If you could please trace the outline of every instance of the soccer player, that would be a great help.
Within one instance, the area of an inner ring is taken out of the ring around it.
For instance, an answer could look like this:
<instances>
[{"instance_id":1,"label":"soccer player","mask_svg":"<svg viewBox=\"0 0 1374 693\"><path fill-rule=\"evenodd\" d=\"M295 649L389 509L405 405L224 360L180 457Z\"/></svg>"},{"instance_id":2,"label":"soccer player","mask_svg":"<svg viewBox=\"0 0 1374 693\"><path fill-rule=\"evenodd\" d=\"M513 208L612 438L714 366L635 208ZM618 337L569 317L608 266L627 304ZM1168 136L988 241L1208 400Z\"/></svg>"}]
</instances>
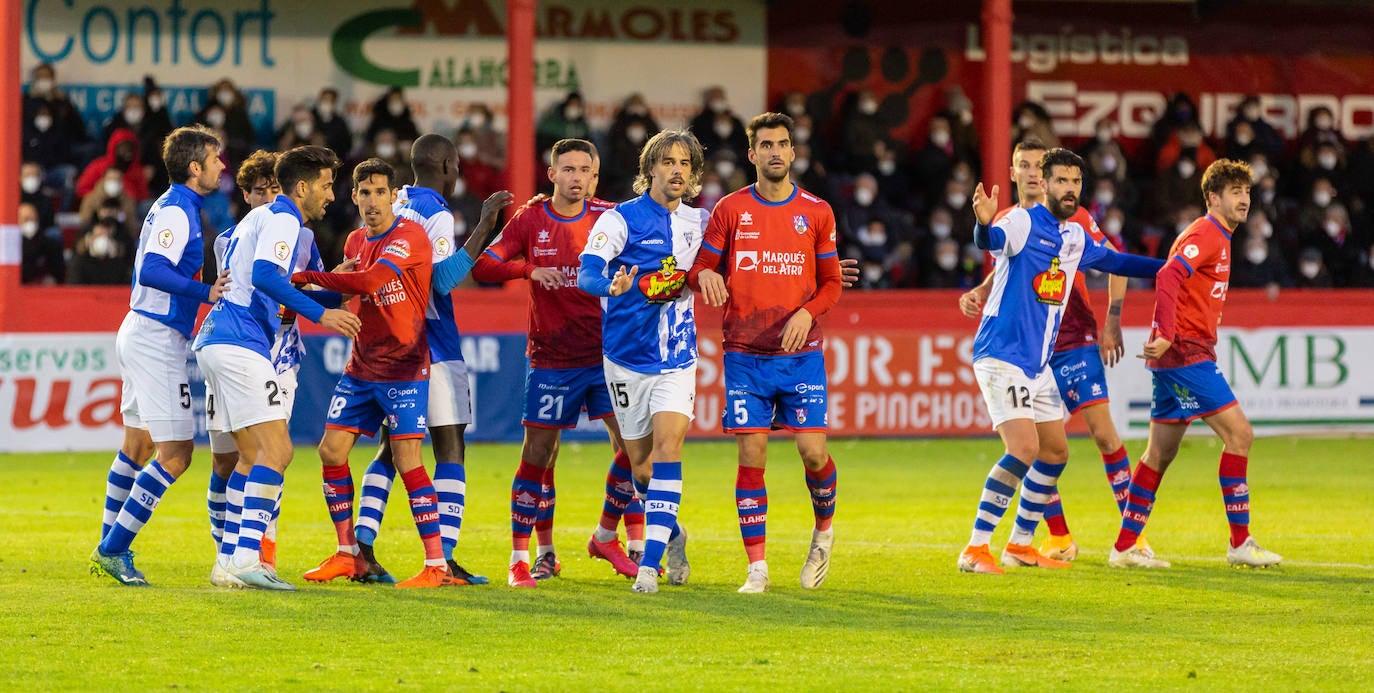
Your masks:
<instances>
[{"instance_id":1,"label":"soccer player","mask_svg":"<svg viewBox=\"0 0 1374 693\"><path fill-rule=\"evenodd\" d=\"M605 299L602 326L605 375L632 472L646 509L647 541L632 590L643 593L657 592L660 567L667 552L667 576L671 584L684 584L691 573L685 550L687 537L677 521L682 485L682 448L694 411L697 346L692 292L686 284L686 270L695 262L709 214L682 202L698 194L704 159L702 146L689 131L663 130L648 140L640 154L638 174L632 188L641 195L602 214L593 227L578 272L578 288Z\"/></svg>"},{"instance_id":2,"label":"soccer player","mask_svg":"<svg viewBox=\"0 0 1374 693\"><path fill-rule=\"evenodd\" d=\"M217 190L224 164L220 158L222 143L208 128L193 126L176 129L164 140L162 157L174 183L157 199L145 219L140 234L129 310L117 334L116 353L122 376L121 412L124 418L124 441L108 473L101 541L90 557L92 572L110 576L123 585L147 586L145 575L134 567L131 543L148 520L168 487L185 472L192 459L194 429L187 362L188 342L201 303L215 303L230 285L225 272L211 286L200 281L203 251L200 209L203 197ZM143 465L156 447L157 459Z\"/></svg>"},{"instance_id":3,"label":"soccer player","mask_svg":"<svg viewBox=\"0 0 1374 693\"><path fill-rule=\"evenodd\" d=\"M829 204L791 182L793 120L782 113L763 113L748 123L749 158L757 170L757 183L723 197L714 210L688 283L699 287L709 305L724 306L724 376L726 404L722 420L723 430L736 435L739 462L735 491L739 525L749 564L741 593L762 593L770 588L765 552L768 500L764 476L769 432L774 423L794 433L812 503L814 522L811 544L801 572L802 588L817 589L827 576L834 536L831 524L836 502L836 469L827 447L827 388L821 326L814 320L835 305L841 292L841 272L837 254L834 216Z\"/></svg>"},{"instance_id":4,"label":"soccer player","mask_svg":"<svg viewBox=\"0 0 1374 693\"><path fill-rule=\"evenodd\" d=\"M284 472L294 456L286 421L289 414L272 359L272 346L280 326L279 311L284 308L349 338L361 327L358 317L341 308L326 308L287 281L302 247L314 241L302 225L322 218L325 206L333 200L333 177L340 162L330 149L303 145L281 154L274 170L283 192L271 203L253 210L238 224L225 252L225 263L232 276L242 277L215 305L203 323L194 344L200 366L217 397L217 416L222 415L241 455L240 464L230 478L227 491L225 529L211 579L214 585L288 591L296 588L260 562L261 539L280 494Z\"/></svg>"},{"instance_id":5,"label":"soccer player","mask_svg":"<svg viewBox=\"0 0 1374 693\"><path fill-rule=\"evenodd\" d=\"M1094 267L1112 274L1151 278L1162 261L1119 253L1092 240L1082 225L1071 220L1078 208L1084 162L1070 150L1055 148L1046 152L1039 162L1046 190L1045 201L1028 209L1017 207L995 222L998 186L986 195L980 182L974 191L973 208L978 221L973 235L978 248L991 251L996 261L993 286L975 338L973 368L994 426L1005 444L1005 454L990 470L983 488L969 545L959 555L959 571L1003 574L988 550L990 538L1022 480L1026 480L1017 511L1016 526L1002 556L1003 565L1064 568L1072 564L1042 555L1029 543L1067 461L1068 451L1058 390L1047 366L1065 305L1071 296L1076 273Z\"/></svg>"},{"instance_id":6,"label":"soccer player","mask_svg":"<svg viewBox=\"0 0 1374 693\"><path fill-rule=\"evenodd\" d=\"M1083 272L1076 273L1074 290L1065 305L1057 339L1049 363L1062 400L1070 413L1082 416L1101 455L1108 480L1119 509L1124 512L1126 492L1130 482L1129 457L1111 418L1104 364L1114 366L1124 353L1120 323L1127 282L1125 277L1111 276L1109 283L1109 310L1099 343L1097 323L1090 304ZM1015 185L1019 207L1028 209L1044 202L1045 194L1039 162L1047 147L1036 138L1028 138L1017 143L1012 154L1011 179ZM1069 530L1057 489L1044 509L1044 518L1051 534L1038 549L1047 557L1068 561L1076 557L1078 548ZM993 275L989 274L984 283L960 296L959 307L966 317L979 318L992 287ZM1109 244L1086 209L1080 206L1070 220L1081 226L1095 242ZM1014 206L998 212L998 220L1011 211Z\"/></svg>"},{"instance_id":7,"label":"soccer player","mask_svg":"<svg viewBox=\"0 0 1374 693\"><path fill-rule=\"evenodd\" d=\"M423 226L395 214L394 168L374 157L361 163L353 170L353 199L363 216L365 227L354 231L346 240L345 255L358 259L355 273L302 272L293 275L293 281L311 283L346 294L362 296L359 315L363 322L344 373L336 387L327 415L325 436L318 447L323 469L325 499L338 537L338 551L304 576L308 580L321 582L344 576L363 579L365 566L354 535L353 509L354 489L347 457L360 434L374 437L382 420L388 422L394 463L408 492L411 512L425 550L425 566L416 576L396 584L397 588L428 588L464 584L450 572L441 547L437 491L423 464L422 446L426 431L430 357L424 319L429 301L433 251Z\"/></svg>"},{"instance_id":8,"label":"soccer player","mask_svg":"<svg viewBox=\"0 0 1374 693\"><path fill-rule=\"evenodd\" d=\"M460 252L455 252L454 219L445 198L458 179L458 153L450 140L437 134L425 134L412 143L411 158L416 184L400 189L395 213L425 228L432 248L432 289L425 317L431 364L427 410L429 432L436 461L433 479L439 499L439 519L443 554L451 576L461 584L487 584L488 578L468 572L453 558L465 508L466 484L464 430L473 421L468 371L461 352L461 344L450 293L466 275L489 240L499 212L513 199L507 191L494 192L483 204L481 217ZM365 472L357 531L359 548L367 567L369 579L388 581L373 548L396 472L388 435L384 430L377 457Z\"/></svg>"},{"instance_id":9,"label":"soccer player","mask_svg":"<svg viewBox=\"0 0 1374 693\"><path fill-rule=\"evenodd\" d=\"M1250 204L1251 170L1246 163L1221 158L1208 166L1200 184L1207 204L1207 214L1193 222L1172 244L1167 262L1158 275L1152 330L1143 354L1153 379L1150 429L1145 451L1135 470L1120 531L1107 563L1112 567L1167 568L1169 564L1144 552L1136 542L1151 514L1163 474L1176 457L1190 422L1201 418L1222 439L1218 475L1231 536L1226 560L1233 566L1268 567L1280 564L1282 557L1259 546L1249 532L1249 491L1247 469L1253 430L1216 362L1215 345L1231 271L1231 237L1236 227L1247 219Z\"/></svg>"},{"instance_id":10,"label":"soccer player","mask_svg":"<svg viewBox=\"0 0 1374 693\"><path fill-rule=\"evenodd\" d=\"M597 172L595 145L581 139L563 139L552 146L547 174L554 187L552 198L520 209L507 223L499 239L480 256L472 274L480 281L496 282L520 278L530 279L528 367L523 414L524 439L511 490L512 551L508 571L510 587L537 587L537 582L558 575L561 569L551 538L554 497L554 466L562 429L574 427L584 407L590 419L604 420L616 451L617 464L628 474L629 465L613 414L602 363L601 300L575 288L579 261L594 223L610 205L589 202ZM608 559L621 573L633 578L638 571L614 537L616 522L612 523L608 549L602 549L594 537L589 547L590 554L609 553ZM528 544L538 528L537 560L532 562ZM623 510L629 499L607 496Z\"/></svg>"}]
</instances>

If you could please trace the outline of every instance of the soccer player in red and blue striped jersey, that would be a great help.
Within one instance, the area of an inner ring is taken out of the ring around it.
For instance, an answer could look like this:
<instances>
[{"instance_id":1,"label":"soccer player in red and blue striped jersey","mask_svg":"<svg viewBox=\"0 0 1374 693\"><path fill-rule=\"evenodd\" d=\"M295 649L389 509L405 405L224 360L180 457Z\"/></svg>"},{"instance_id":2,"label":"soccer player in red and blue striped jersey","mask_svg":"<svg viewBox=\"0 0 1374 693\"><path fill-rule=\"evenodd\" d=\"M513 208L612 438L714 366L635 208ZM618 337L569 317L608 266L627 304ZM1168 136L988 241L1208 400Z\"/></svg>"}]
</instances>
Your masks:
<instances>
[{"instance_id":1,"label":"soccer player in red and blue striped jersey","mask_svg":"<svg viewBox=\"0 0 1374 693\"><path fill-rule=\"evenodd\" d=\"M833 538L832 520L836 489L836 471L826 443L828 397L821 328L815 319L835 305L841 292L841 269L837 255L834 215L828 203L796 186L789 178L793 157L791 117L776 112L753 117L746 130L759 182L724 197L714 209L689 280L713 307L724 305L724 371L727 405L723 415L723 429L736 435L739 458L735 497L741 533L749 563L746 582L738 591L757 594L770 588L765 552L767 497L764 475L769 430L776 425L792 431L803 463L815 519L811 545L800 576L803 588L816 589L827 575Z\"/></svg>"}]
</instances>

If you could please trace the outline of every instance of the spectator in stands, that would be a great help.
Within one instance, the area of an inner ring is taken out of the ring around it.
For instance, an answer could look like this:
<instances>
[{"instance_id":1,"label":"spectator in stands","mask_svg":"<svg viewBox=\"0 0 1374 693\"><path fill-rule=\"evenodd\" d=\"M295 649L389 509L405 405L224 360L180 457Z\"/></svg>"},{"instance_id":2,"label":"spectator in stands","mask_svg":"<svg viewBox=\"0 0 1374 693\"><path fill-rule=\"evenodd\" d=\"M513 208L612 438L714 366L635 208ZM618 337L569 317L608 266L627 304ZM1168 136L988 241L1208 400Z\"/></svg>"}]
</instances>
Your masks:
<instances>
[{"instance_id":1,"label":"spectator in stands","mask_svg":"<svg viewBox=\"0 0 1374 693\"><path fill-rule=\"evenodd\" d=\"M959 243L952 238L946 237L936 241L934 245L933 261L921 284L922 287L939 289L972 288L977 282L975 269L965 262Z\"/></svg>"},{"instance_id":2,"label":"spectator in stands","mask_svg":"<svg viewBox=\"0 0 1374 693\"><path fill-rule=\"evenodd\" d=\"M162 146L166 137L174 130L168 107L166 95L151 76L145 76L143 83L143 97L147 109L139 136L140 144L140 156L150 191L164 190L169 186L170 182L162 156Z\"/></svg>"},{"instance_id":3,"label":"spectator in stands","mask_svg":"<svg viewBox=\"0 0 1374 693\"><path fill-rule=\"evenodd\" d=\"M113 132L118 129L126 129L134 133L141 144L144 137L143 129L147 122L147 108L146 103L142 95L136 92L129 92L124 97L120 110L116 112L106 124L102 133L102 144L107 145ZM140 148L140 159L142 151Z\"/></svg>"},{"instance_id":4,"label":"spectator in stands","mask_svg":"<svg viewBox=\"0 0 1374 693\"><path fill-rule=\"evenodd\" d=\"M1317 177L1311 183L1306 194L1306 201L1302 208L1298 218L1298 230L1304 246L1312 245L1311 240L1323 234L1323 226L1326 221L1328 208L1339 200L1339 194L1332 181L1324 177Z\"/></svg>"},{"instance_id":5,"label":"spectator in stands","mask_svg":"<svg viewBox=\"0 0 1374 693\"><path fill-rule=\"evenodd\" d=\"M49 189L44 183L44 172L40 164L34 161L25 161L21 164L20 175L21 198L19 202L33 205L41 229L45 230L54 225L56 202Z\"/></svg>"},{"instance_id":6,"label":"spectator in stands","mask_svg":"<svg viewBox=\"0 0 1374 693\"><path fill-rule=\"evenodd\" d=\"M1234 238L1242 239L1239 245L1233 241L1233 248L1239 247L1239 252L1233 252L1235 259L1233 263L1230 285L1239 288L1267 288L1273 294L1279 287L1289 285L1282 259L1276 256L1270 240L1255 232L1251 231L1244 233L1237 233ZM1251 224L1247 220L1247 227Z\"/></svg>"},{"instance_id":7,"label":"spectator in stands","mask_svg":"<svg viewBox=\"0 0 1374 693\"><path fill-rule=\"evenodd\" d=\"M22 240L22 249L21 282L25 284L38 283L49 285L62 282L66 275L63 242L60 230L43 224L40 218L40 211L35 205L28 202L21 202L18 207L17 218Z\"/></svg>"},{"instance_id":8,"label":"spectator in stands","mask_svg":"<svg viewBox=\"0 0 1374 693\"><path fill-rule=\"evenodd\" d=\"M735 154L737 160L745 160L748 148L748 143L743 122L733 112L723 87L713 86L703 91L703 108L690 122L689 126L700 142L708 157L721 149L731 149Z\"/></svg>"},{"instance_id":9,"label":"spectator in stands","mask_svg":"<svg viewBox=\"0 0 1374 693\"><path fill-rule=\"evenodd\" d=\"M322 129L318 127L313 111L304 104L300 104L293 108L288 118L283 124L276 134L277 150L283 152L298 146L310 145L317 146L328 146L327 138Z\"/></svg>"},{"instance_id":10,"label":"spectator in stands","mask_svg":"<svg viewBox=\"0 0 1374 693\"><path fill-rule=\"evenodd\" d=\"M420 136L402 87L392 87L372 104L371 120L364 134L365 142L376 143L381 132L389 129L400 148L408 153L411 143Z\"/></svg>"},{"instance_id":11,"label":"spectator in stands","mask_svg":"<svg viewBox=\"0 0 1374 693\"><path fill-rule=\"evenodd\" d=\"M634 92L627 98L615 115L608 134L608 151L603 153L598 194L606 199L623 200L633 196L631 186L638 169L638 157L645 141L660 130L659 125L650 112L643 96Z\"/></svg>"},{"instance_id":12,"label":"spectator in stands","mask_svg":"<svg viewBox=\"0 0 1374 693\"><path fill-rule=\"evenodd\" d=\"M312 112L318 127L325 137L325 145L333 151L343 160L349 160L352 155L354 147L352 132L344 115L338 91L330 86L320 91Z\"/></svg>"},{"instance_id":13,"label":"spectator in stands","mask_svg":"<svg viewBox=\"0 0 1374 693\"><path fill-rule=\"evenodd\" d=\"M1374 288L1374 243L1365 248L1360 257L1360 261L1355 273L1354 278L1350 286L1360 288Z\"/></svg>"},{"instance_id":14,"label":"spectator in stands","mask_svg":"<svg viewBox=\"0 0 1374 693\"><path fill-rule=\"evenodd\" d=\"M69 137L56 127L53 111L47 103L40 102L33 107L32 115L25 118L22 131L23 142L22 155L23 159L37 162L54 177L46 182L56 187L70 186L71 179L75 177L75 168L76 158L71 149Z\"/></svg>"},{"instance_id":15,"label":"spectator in stands","mask_svg":"<svg viewBox=\"0 0 1374 693\"><path fill-rule=\"evenodd\" d=\"M1013 113L1012 142L1019 142L1029 137L1036 138L1050 148L1060 147L1060 140L1054 132L1049 115L1043 106L1035 102L1025 101L1016 106Z\"/></svg>"},{"instance_id":16,"label":"spectator in stands","mask_svg":"<svg viewBox=\"0 0 1374 693\"><path fill-rule=\"evenodd\" d=\"M75 244L72 261L69 266L68 282L74 284L104 284L111 285L126 284L131 280L132 266L129 237L124 233L117 217L119 209L111 204L101 208L99 215L95 218Z\"/></svg>"},{"instance_id":17,"label":"spectator in stands","mask_svg":"<svg viewBox=\"0 0 1374 693\"><path fill-rule=\"evenodd\" d=\"M567 94L564 99L548 109L540 119L536 127L536 146L540 151L549 150L557 141L570 138L579 139L591 139L591 130L587 120L585 102L580 92L572 91Z\"/></svg>"},{"instance_id":18,"label":"spectator in stands","mask_svg":"<svg viewBox=\"0 0 1374 693\"><path fill-rule=\"evenodd\" d=\"M953 229L953 237L961 243L973 243L973 230L977 222L971 205L969 201L972 190L972 184L967 180L962 181L952 175L945 185L945 191L941 203L947 207L952 217Z\"/></svg>"},{"instance_id":19,"label":"spectator in stands","mask_svg":"<svg viewBox=\"0 0 1374 693\"><path fill-rule=\"evenodd\" d=\"M44 166L50 171L57 165L65 164L74 165L94 154L97 144L92 142L90 133L79 112L63 89L58 85L55 68L47 62L35 66L31 72L31 80L23 102L23 115L25 124L34 123L41 111L46 111L48 118L48 126L45 130L62 139L65 152L70 152L71 160L57 163L44 162Z\"/></svg>"},{"instance_id":20,"label":"spectator in stands","mask_svg":"<svg viewBox=\"0 0 1374 693\"><path fill-rule=\"evenodd\" d=\"M1315 166L1319 146L1324 143L1332 145L1343 153L1347 148L1344 140L1340 133L1336 130L1334 116L1331 110L1325 106L1317 106L1309 110L1307 121L1307 126L1299 138L1299 165L1310 169Z\"/></svg>"},{"instance_id":21,"label":"spectator in stands","mask_svg":"<svg viewBox=\"0 0 1374 693\"><path fill-rule=\"evenodd\" d=\"M1218 157L1204 139L1201 125L1196 122L1187 122L1179 125L1165 141L1156 158L1156 171L1165 171L1175 166L1184 157L1191 158L1198 170L1204 170Z\"/></svg>"},{"instance_id":22,"label":"spectator in stands","mask_svg":"<svg viewBox=\"0 0 1374 693\"><path fill-rule=\"evenodd\" d=\"M1120 201L1117 196L1116 185L1114 178L1098 178L1093 185L1091 194L1082 201L1081 205L1087 209L1091 217L1101 225L1109 209L1120 206Z\"/></svg>"},{"instance_id":23,"label":"spectator in stands","mask_svg":"<svg viewBox=\"0 0 1374 693\"><path fill-rule=\"evenodd\" d=\"M794 145L795 156L792 166L792 180L802 188L817 195L833 204L835 200L835 190L828 176L826 167L814 154L812 146L808 143L798 143Z\"/></svg>"},{"instance_id":24,"label":"spectator in stands","mask_svg":"<svg viewBox=\"0 0 1374 693\"><path fill-rule=\"evenodd\" d=\"M940 198L955 163L963 158L963 152L957 148L953 140L949 120L944 115L934 115L927 125L928 132L924 145L916 154L913 162L914 184L922 199L922 206L927 207L936 203Z\"/></svg>"},{"instance_id":25,"label":"spectator in stands","mask_svg":"<svg viewBox=\"0 0 1374 693\"><path fill-rule=\"evenodd\" d=\"M956 85L949 88L946 92L946 107L943 113L951 126L951 134L956 149L964 152L975 153L980 151L980 140L971 102L965 94L960 86Z\"/></svg>"},{"instance_id":26,"label":"spectator in stands","mask_svg":"<svg viewBox=\"0 0 1374 693\"><path fill-rule=\"evenodd\" d=\"M799 90L791 90L784 94L774 108L775 112L785 113L794 119L795 125L795 119L807 113L807 99L806 94Z\"/></svg>"},{"instance_id":27,"label":"spectator in stands","mask_svg":"<svg viewBox=\"0 0 1374 693\"><path fill-rule=\"evenodd\" d=\"M1116 140L1119 133L1119 127L1114 121L1104 118L1096 122L1094 138L1083 147L1082 154L1088 165L1091 177L1095 179L1111 178L1119 187L1128 181L1128 173L1127 158L1121 146Z\"/></svg>"},{"instance_id":28,"label":"spectator in stands","mask_svg":"<svg viewBox=\"0 0 1374 693\"><path fill-rule=\"evenodd\" d=\"M127 129L120 129L112 133L105 155L91 161L76 180L75 194L83 198L83 209L85 204L84 198L88 195L103 181L108 180L107 173L113 169L118 172L122 183L121 190L129 195L135 204L149 199L150 195L144 169L141 162L139 145L136 135Z\"/></svg>"},{"instance_id":29,"label":"spectator in stands","mask_svg":"<svg viewBox=\"0 0 1374 693\"><path fill-rule=\"evenodd\" d=\"M1316 229L1301 229L1300 243L1307 248L1316 249L1321 253L1324 265L1335 286L1346 286L1352 281L1359 262L1360 253L1364 251L1368 241L1352 227L1347 207L1339 202L1333 202L1325 208L1320 227Z\"/></svg>"},{"instance_id":30,"label":"spectator in stands","mask_svg":"<svg viewBox=\"0 0 1374 693\"><path fill-rule=\"evenodd\" d=\"M720 174L714 169L708 167L701 177L701 190L697 197L692 201L693 206L707 210L713 210L718 201L727 193Z\"/></svg>"},{"instance_id":31,"label":"spectator in stands","mask_svg":"<svg viewBox=\"0 0 1374 693\"><path fill-rule=\"evenodd\" d=\"M1225 150L1227 158L1249 159L1256 153L1262 153L1270 160L1276 160L1281 156L1284 144L1283 139L1276 129L1264 119L1258 96L1250 95L1241 102L1234 117L1227 125ZM1248 135L1242 136L1242 131L1247 131Z\"/></svg>"},{"instance_id":32,"label":"spectator in stands","mask_svg":"<svg viewBox=\"0 0 1374 693\"><path fill-rule=\"evenodd\" d=\"M910 181L899 162L898 150L886 139L879 139L874 145L874 156L876 164L874 173L879 185L879 194L892 208L905 209L911 204Z\"/></svg>"},{"instance_id":33,"label":"spectator in stands","mask_svg":"<svg viewBox=\"0 0 1374 693\"><path fill-rule=\"evenodd\" d=\"M744 171L738 164L738 160L733 151L727 149L717 151L709 155L707 164L709 169L716 173L723 188L727 193L743 188L750 182Z\"/></svg>"},{"instance_id":34,"label":"spectator in stands","mask_svg":"<svg viewBox=\"0 0 1374 693\"><path fill-rule=\"evenodd\" d=\"M1173 225L1177 220L1177 211L1182 207L1196 204L1200 198L1201 167L1192 155L1184 153L1168 168L1161 170L1156 174L1154 208L1155 216L1162 224Z\"/></svg>"},{"instance_id":35,"label":"spectator in stands","mask_svg":"<svg viewBox=\"0 0 1374 693\"><path fill-rule=\"evenodd\" d=\"M1193 125L1201 132L1200 122L1196 105L1190 96L1182 92L1176 92L1170 98L1164 112L1152 126L1147 140L1141 150L1141 161L1148 165L1154 165L1156 174L1162 170L1158 163L1160 153L1168 142L1173 139L1176 132L1183 127ZM1196 155L1193 160L1198 161Z\"/></svg>"},{"instance_id":36,"label":"spectator in stands","mask_svg":"<svg viewBox=\"0 0 1374 693\"><path fill-rule=\"evenodd\" d=\"M1349 190L1352 197L1360 201L1360 209L1367 214L1374 205L1374 137L1370 137L1354 148L1350 158L1350 165L1347 170L1346 174L1350 183Z\"/></svg>"},{"instance_id":37,"label":"spectator in stands","mask_svg":"<svg viewBox=\"0 0 1374 693\"><path fill-rule=\"evenodd\" d=\"M258 138L249 116L247 99L241 90L229 78L222 78L209 87L205 104L193 117L194 122L204 124L213 129L222 131L225 139L225 154L229 161L235 164L243 160L256 146Z\"/></svg>"},{"instance_id":38,"label":"spectator in stands","mask_svg":"<svg viewBox=\"0 0 1374 693\"><path fill-rule=\"evenodd\" d=\"M383 129L376 132L375 136L371 143L367 156L379 158L393 167L395 174L394 184L398 188L413 182L413 173L409 158L409 147L402 142L397 134L389 129Z\"/></svg>"},{"instance_id":39,"label":"spectator in stands","mask_svg":"<svg viewBox=\"0 0 1374 693\"><path fill-rule=\"evenodd\" d=\"M1325 140L1316 145L1315 154L1310 161L1299 161L1299 185L1304 189L1311 189L1317 179L1324 178L1332 183L1340 197L1345 198L1347 194L1345 183L1349 180L1346 173L1345 151L1334 143Z\"/></svg>"},{"instance_id":40,"label":"spectator in stands","mask_svg":"<svg viewBox=\"0 0 1374 693\"><path fill-rule=\"evenodd\" d=\"M478 148L475 135L471 130L462 129L456 134L455 141L459 156L459 168L469 195L477 199L479 208L482 201L495 192L505 188L507 183L505 174L484 161L476 155ZM470 220L470 226L475 225L479 217L474 217Z\"/></svg>"},{"instance_id":41,"label":"spectator in stands","mask_svg":"<svg viewBox=\"0 0 1374 693\"><path fill-rule=\"evenodd\" d=\"M886 231L895 217L895 212L878 194L878 183L873 175L865 173L857 177L849 194L842 204L837 222L843 243L849 248L850 257L866 257L879 261L885 259L887 244ZM871 232L867 227L874 219L881 223L881 233Z\"/></svg>"},{"instance_id":42,"label":"spectator in stands","mask_svg":"<svg viewBox=\"0 0 1374 693\"><path fill-rule=\"evenodd\" d=\"M496 130L494 114L488 106L482 103L470 103L462 128L473 132L476 146L475 156L495 169L504 170L506 166L505 139L504 133Z\"/></svg>"},{"instance_id":43,"label":"spectator in stands","mask_svg":"<svg viewBox=\"0 0 1374 693\"><path fill-rule=\"evenodd\" d=\"M137 214L137 201L128 190L124 176L119 169L113 167L106 170L104 175L96 185L82 198L78 213L79 220L83 227L91 224L103 209L110 208L118 210L117 219L123 233L132 235L137 228L135 222L142 223Z\"/></svg>"},{"instance_id":44,"label":"spectator in stands","mask_svg":"<svg viewBox=\"0 0 1374 693\"><path fill-rule=\"evenodd\" d=\"M466 237L469 229L477 223L480 218L482 203L486 197L479 197L473 194L465 179L460 176L455 183L453 192L448 197L448 202L453 213L455 226L454 232L456 241L461 244Z\"/></svg>"},{"instance_id":45,"label":"spectator in stands","mask_svg":"<svg viewBox=\"0 0 1374 693\"><path fill-rule=\"evenodd\" d=\"M873 90L865 88L859 91L854 100L851 108L847 109L841 117L839 155L845 169L852 173L871 172L876 171L876 160L874 154L875 145L887 135L888 126L879 110L879 99Z\"/></svg>"},{"instance_id":46,"label":"spectator in stands","mask_svg":"<svg viewBox=\"0 0 1374 693\"><path fill-rule=\"evenodd\" d=\"M1311 247L1302 249L1298 264L1298 276L1295 285L1299 288L1329 288L1333 286L1332 279L1323 261L1322 253L1319 249Z\"/></svg>"},{"instance_id":47,"label":"spectator in stands","mask_svg":"<svg viewBox=\"0 0 1374 693\"><path fill-rule=\"evenodd\" d=\"M1112 243L1115 247L1127 252L1138 252L1139 229L1132 229L1128 234L1126 213L1119 206L1109 206L1103 212L1102 218L1098 220L1100 230Z\"/></svg>"}]
</instances>

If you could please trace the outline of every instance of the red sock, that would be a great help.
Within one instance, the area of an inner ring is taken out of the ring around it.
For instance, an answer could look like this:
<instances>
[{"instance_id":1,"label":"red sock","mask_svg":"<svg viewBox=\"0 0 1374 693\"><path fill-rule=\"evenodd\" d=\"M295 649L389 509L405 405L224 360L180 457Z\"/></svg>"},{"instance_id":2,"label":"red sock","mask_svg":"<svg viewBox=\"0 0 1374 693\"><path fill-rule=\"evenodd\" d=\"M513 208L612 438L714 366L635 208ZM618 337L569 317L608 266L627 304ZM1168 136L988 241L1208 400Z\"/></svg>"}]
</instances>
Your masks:
<instances>
[{"instance_id":1,"label":"red sock","mask_svg":"<svg viewBox=\"0 0 1374 693\"><path fill-rule=\"evenodd\" d=\"M425 549L425 566L441 566L445 565L439 525L438 498L430 476L422 465L400 475L407 490L413 518Z\"/></svg>"},{"instance_id":2,"label":"red sock","mask_svg":"<svg viewBox=\"0 0 1374 693\"><path fill-rule=\"evenodd\" d=\"M603 506L603 512L599 521L599 528L612 533L616 532L627 507L633 499L635 492L632 478L630 461L625 451L619 450L615 455L611 466L607 473Z\"/></svg>"},{"instance_id":3,"label":"red sock","mask_svg":"<svg viewBox=\"0 0 1374 693\"><path fill-rule=\"evenodd\" d=\"M806 470L805 474L807 486L811 496L815 521L814 530L823 532L831 528L835 506L837 487L837 475L836 468L833 458L828 458L826 465L817 471Z\"/></svg>"},{"instance_id":4,"label":"red sock","mask_svg":"<svg viewBox=\"0 0 1374 693\"><path fill-rule=\"evenodd\" d=\"M522 460L516 472L512 486L510 512L513 551L528 551L531 533L536 521L538 504L541 493L540 489L544 472L543 469Z\"/></svg>"},{"instance_id":5,"label":"red sock","mask_svg":"<svg viewBox=\"0 0 1374 693\"><path fill-rule=\"evenodd\" d=\"M554 466L544 468L541 483L541 491L535 528L538 547L553 547L553 537L554 511L556 499L554 482Z\"/></svg>"},{"instance_id":6,"label":"red sock","mask_svg":"<svg viewBox=\"0 0 1374 693\"><path fill-rule=\"evenodd\" d=\"M735 492L739 525L745 550L750 563L765 560L767 505L767 493L764 477L764 469L740 465L737 469L737 477Z\"/></svg>"},{"instance_id":7,"label":"red sock","mask_svg":"<svg viewBox=\"0 0 1374 693\"><path fill-rule=\"evenodd\" d=\"M1062 502L1057 491L1052 494L1046 506L1043 518L1049 531L1052 536L1065 536L1071 534L1062 508Z\"/></svg>"},{"instance_id":8,"label":"red sock","mask_svg":"<svg viewBox=\"0 0 1374 693\"><path fill-rule=\"evenodd\" d=\"M349 466L346 462L342 465L322 467L323 489L330 517L336 531L339 551L356 553L356 542L353 517L354 487Z\"/></svg>"},{"instance_id":9,"label":"red sock","mask_svg":"<svg viewBox=\"0 0 1374 693\"><path fill-rule=\"evenodd\" d=\"M1127 506L1122 516L1122 525L1115 546L1117 551L1125 551L1134 546L1151 513L1161 478L1160 473L1140 462L1136 467L1128 493Z\"/></svg>"},{"instance_id":10,"label":"red sock","mask_svg":"<svg viewBox=\"0 0 1374 693\"><path fill-rule=\"evenodd\" d=\"M1230 530L1232 547L1240 546L1250 535L1248 528L1249 522L1250 502L1247 475L1248 457L1223 452L1220 457L1219 470L1219 481L1222 490L1225 510Z\"/></svg>"}]
</instances>

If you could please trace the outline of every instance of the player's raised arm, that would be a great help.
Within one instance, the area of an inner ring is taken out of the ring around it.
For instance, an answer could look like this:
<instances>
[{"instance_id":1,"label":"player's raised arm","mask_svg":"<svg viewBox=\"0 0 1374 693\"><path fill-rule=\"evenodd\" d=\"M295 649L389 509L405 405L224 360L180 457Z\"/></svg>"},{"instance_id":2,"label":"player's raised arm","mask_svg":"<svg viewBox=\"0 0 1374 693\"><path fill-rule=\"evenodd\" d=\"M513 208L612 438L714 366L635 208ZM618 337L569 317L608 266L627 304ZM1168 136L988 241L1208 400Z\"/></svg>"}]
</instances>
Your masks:
<instances>
[{"instance_id":1,"label":"player's raised arm","mask_svg":"<svg viewBox=\"0 0 1374 693\"><path fill-rule=\"evenodd\" d=\"M974 234L975 243L980 249L989 250L1003 247L1005 240L998 231L991 228L990 226L996 215L998 203L997 199L1000 189L998 185L993 186L990 194L985 193L982 183L976 185L972 198L972 203L977 223Z\"/></svg>"},{"instance_id":2,"label":"player's raised arm","mask_svg":"<svg viewBox=\"0 0 1374 693\"><path fill-rule=\"evenodd\" d=\"M530 279L541 282L547 287L543 276L536 279L532 275L538 268L528 260L528 238L523 225L526 213L532 207L523 207L508 221L497 240L484 249L477 258L471 273L476 280L482 282L502 282L514 279Z\"/></svg>"}]
</instances>

